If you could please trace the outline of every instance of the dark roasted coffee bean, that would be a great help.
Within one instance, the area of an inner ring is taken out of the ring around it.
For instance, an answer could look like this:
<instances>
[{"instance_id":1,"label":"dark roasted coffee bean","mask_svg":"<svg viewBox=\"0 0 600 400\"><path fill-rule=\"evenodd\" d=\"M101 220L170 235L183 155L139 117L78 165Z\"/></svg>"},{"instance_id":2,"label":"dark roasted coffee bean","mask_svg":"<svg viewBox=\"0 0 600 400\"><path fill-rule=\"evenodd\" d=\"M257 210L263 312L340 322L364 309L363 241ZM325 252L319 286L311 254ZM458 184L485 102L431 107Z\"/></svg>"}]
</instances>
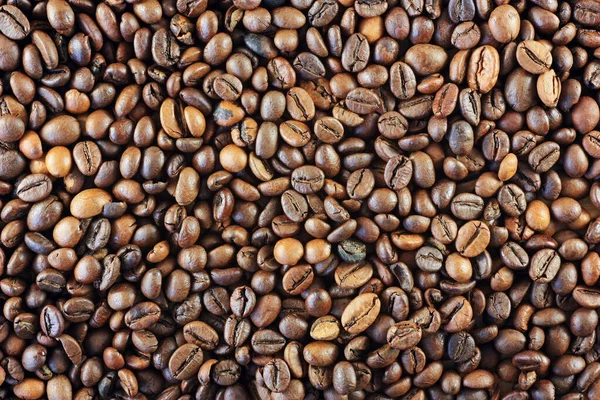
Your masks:
<instances>
[{"instance_id":1,"label":"dark roasted coffee bean","mask_svg":"<svg viewBox=\"0 0 600 400\"><path fill-rule=\"evenodd\" d=\"M40 325L44 333L49 336L55 338L61 335L65 328L65 322L62 314L56 307L52 306L46 306L42 311L40 317Z\"/></svg>"},{"instance_id":2,"label":"dark roasted coffee bean","mask_svg":"<svg viewBox=\"0 0 600 400\"><path fill-rule=\"evenodd\" d=\"M508 184L501 188L498 194L498 199L500 206L508 215L516 217L520 215L525 211L526 205L525 194L517 185L513 184Z\"/></svg>"}]
</instances>

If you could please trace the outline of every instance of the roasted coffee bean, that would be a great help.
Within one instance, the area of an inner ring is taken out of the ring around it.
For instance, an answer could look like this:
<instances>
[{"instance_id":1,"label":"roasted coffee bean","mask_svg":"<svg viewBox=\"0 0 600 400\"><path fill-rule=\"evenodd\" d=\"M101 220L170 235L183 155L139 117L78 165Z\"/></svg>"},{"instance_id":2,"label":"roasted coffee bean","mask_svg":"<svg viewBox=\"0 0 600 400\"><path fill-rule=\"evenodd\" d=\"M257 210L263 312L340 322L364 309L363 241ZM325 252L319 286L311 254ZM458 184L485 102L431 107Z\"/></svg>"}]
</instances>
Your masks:
<instances>
[{"instance_id":1,"label":"roasted coffee bean","mask_svg":"<svg viewBox=\"0 0 600 400\"><path fill-rule=\"evenodd\" d=\"M399 61L390 66L390 89L396 98L403 100L412 98L416 92L416 84L417 82L412 68L404 62Z\"/></svg>"},{"instance_id":2,"label":"roasted coffee bean","mask_svg":"<svg viewBox=\"0 0 600 400\"><path fill-rule=\"evenodd\" d=\"M499 76L500 68L500 58L498 53L495 48L489 45L485 45L477 48L471 55L467 74L467 78L470 88L481 93L486 93L493 89Z\"/></svg>"},{"instance_id":3,"label":"roasted coffee bean","mask_svg":"<svg viewBox=\"0 0 600 400\"><path fill-rule=\"evenodd\" d=\"M379 314L381 306L379 298L374 294L365 293L357 297L351 302L345 308L341 318L342 327L350 334L359 333L369 328Z\"/></svg>"},{"instance_id":4,"label":"roasted coffee bean","mask_svg":"<svg viewBox=\"0 0 600 400\"><path fill-rule=\"evenodd\" d=\"M387 340L389 345L398 350L406 350L416 345L420 340L422 336L422 332L420 326L411 321L403 321L405 322L400 322L390 327L387 332Z\"/></svg>"},{"instance_id":5,"label":"roasted coffee bean","mask_svg":"<svg viewBox=\"0 0 600 400\"><path fill-rule=\"evenodd\" d=\"M203 354L201 349L197 345L188 343L181 346L173 353L169 361L169 370L173 378L180 380L188 379L192 376L196 374L202 363L203 359Z\"/></svg>"},{"instance_id":6,"label":"roasted coffee bean","mask_svg":"<svg viewBox=\"0 0 600 400\"><path fill-rule=\"evenodd\" d=\"M475 2L470 0L464 2L460 1L453 1L449 3L449 14L450 18L454 23L458 23L462 21L468 21L473 19L475 15Z\"/></svg>"},{"instance_id":7,"label":"roasted coffee bean","mask_svg":"<svg viewBox=\"0 0 600 400\"><path fill-rule=\"evenodd\" d=\"M518 44L516 54L517 60L520 66L529 72L535 74L541 74L547 71L550 67L552 63L552 56L549 50L542 44L533 40L526 40Z\"/></svg>"},{"instance_id":8,"label":"roasted coffee bean","mask_svg":"<svg viewBox=\"0 0 600 400\"><path fill-rule=\"evenodd\" d=\"M22 200L29 202L36 202L44 199L52 192L52 183L49 177L43 174L32 174L25 177L17 186L15 194Z\"/></svg>"},{"instance_id":9,"label":"roasted coffee bean","mask_svg":"<svg viewBox=\"0 0 600 400\"><path fill-rule=\"evenodd\" d=\"M542 283L548 283L552 281L556 275L560 266L560 258L554 250L548 249L542 249L535 253L531 260L529 275L534 281L538 281Z\"/></svg>"},{"instance_id":10,"label":"roasted coffee bean","mask_svg":"<svg viewBox=\"0 0 600 400\"><path fill-rule=\"evenodd\" d=\"M449 337L448 344L448 354L451 359L456 362L464 362L471 358L474 354L476 347L475 342L472 336L465 332L459 332Z\"/></svg>"},{"instance_id":11,"label":"roasted coffee bean","mask_svg":"<svg viewBox=\"0 0 600 400\"><path fill-rule=\"evenodd\" d=\"M9 38L13 40L22 40L26 38L30 32L31 29L30 22L20 9L11 5L5 5L0 8L0 31Z\"/></svg>"},{"instance_id":12,"label":"roasted coffee bean","mask_svg":"<svg viewBox=\"0 0 600 400\"><path fill-rule=\"evenodd\" d=\"M54 306L46 306L42 311L40 318L40 325L44 333L49 336L55 338L61 335L65 328L65 322L63 316L59 310Z\"/></svg>"},{"instance_id":13,"label":"roasted coffee bean","mask_svg":"<svg viewBox=\"0 0 600 400\"><path fill-rule=\"evenodd\" d=\"M348 39L344 44L343 50L341 55L341 59L344 69L350 72L359 72L365 68L370 58L370 49L366 37L360 33L356 33L351 36Z\"/></svg>"},{"instance_id":14,"label":"roasted coffee bean","mask_svg":"<svg viewBox=\"0 0 600 400\"><path fill-rule=\"evenodd\" d=\"M338 253L340 257L343 260L347 262L353 263L362 261L366 256L366 247L364 243L349 239L344 240L338 244Z\"/></svg>"},{"instance_id":15,"label":"roasted coffee bean","mask_svg":"<svg viewBox=\"0 0 600 400\"><path fill-rule=\"evenodd\" d=\"M296 222L301 222L305 220L308 215L308 204L305 198L301 194L294 190L286 190L282 195L281 199L281 203L283 210L287 217Z\"/></svg>"},{"instance_id":16,"label":"roasted coffee bean","mask_svg":"<svg viewBox=\"0 0 600 400\"><path fill-rule=\"evenodd\" d=\"M475 257L482 253L487 247L491 238L490 231L487 225L480 221L469 221L458 230L456 241L456 248L464 257Z\"/></svg>"},{"instance_id":17,"label":"roasted coffee bean","mask_svg":"<svg viewBox=\"0 0 600 400\"><path fill-rule=\"evenodd\" d=\"M10 1L0 7L0 285L3 311L0 321L0 398L183 398L519 399L598 398L600 392L597 338L600 270L596 244L600 243L600 185L595 182L600 170L599 44L600 6L593 0L496 2L481 0L332 1L236 0L223 7L203 0L100 2L52 0L44 2Z\"/></svg>"},{"instance_id":18,"label":"roasted coffee bean","mask_svg":"<svg viewBox=\"0 0 600 400\"><path fill-rule=\"evenodd\" d=\"M498 194L498 201L500 206L507 214L511 216L516 217L520 215L525 211L526 205L525 195L523 191L517 185L513 184L508 184L501 188Z\"/></svg>"},{"instance_id":19,"label":"roasted coffee bean","mask_svg":"<svg viewBox=\"0 0 600 400\"><path fill-rule=\"evenodd\" d=\"M386 165L384 176L387 186L394 190L400 190L407 186L412 178L413 172L413 164L407 157L399 155L389 160Z\"/></svg>"},{"instance_id":20,"label":"roasted coffee bean","mask_svg":"<svg viewBox=\"0 0 600 400\"><path fill-rule=\"evenodd\" d=\"M557 143L553 142L544 142L537 146L530 152L528 157L529 165L537 172L545 172L549 170L556 163L560 157L561 152L560 147Z\"/></svg>"},{"instance_id":21,"label":"roasted coffee bean","mask_svg":"<svg viewBox=\"0 0 600 400\"><path fill-rule=\"evenodd\" d=\"M303 167L296 168L292 174L291 183L293 188L300 193L305 194L310 194L318 192L323 188L325 181L325 173L320 169L313 166L301 166Z\"/></svg>"}]
</instances>

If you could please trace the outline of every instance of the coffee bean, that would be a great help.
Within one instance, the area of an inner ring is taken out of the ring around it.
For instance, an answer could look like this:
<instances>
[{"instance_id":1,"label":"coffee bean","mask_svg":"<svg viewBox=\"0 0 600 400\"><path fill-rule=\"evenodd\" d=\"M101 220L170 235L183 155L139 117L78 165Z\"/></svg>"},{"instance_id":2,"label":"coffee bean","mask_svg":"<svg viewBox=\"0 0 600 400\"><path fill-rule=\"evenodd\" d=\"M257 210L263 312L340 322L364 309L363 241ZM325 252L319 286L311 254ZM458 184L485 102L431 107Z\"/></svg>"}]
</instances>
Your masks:
<instances>
[{"instance_id":1,"label":"coffee bean","mask_svg":"<svg viewBox=\"0 0 600 400\"><path fill-rule=\"evenodd\" d=\"M308 12L308 20L312 26L317 27L324 27L330 24L333 20L337 14L339 8L337 3L333 1L327 0L321 0L313 3Z\"/></svg>"},{"instance_id":2,"label":"coffee bean","mask_svg":"<svg viewBox=\"0 0 600 400\"><path fill-rule=\"evenodd\" d=\"M530 153L528 157L529 165L537 172L545 172L549 170L556 163L560 157L560 147L557 143L553 142L545 142L535 147Z\"/></svg>"},{"instance_id":3,"label":"coffee bean","mask_svg":"<svg viewBox=\"0 0 600 400\"><path fill-rule=\"evenodd\" d=\"M458 230L456 241L457 250L465 257L474 257L482 253L488 245L490 241L490 231L486 224L478 221L469 221Z\"/></svg>"},{"instance_id":4,"label":"coffee bean","mask_svg":"<svg viewBox=\"0 0 600 400\"><path fill-rule=\"evenodd\" d=\"M52 182L45 174L32 174L25 177L19 184L16 189L16 194L21 200L29 202L36 202L44 199L52 192Z\"/></svg>"},{"instance_id":5,"label":"coffee bean","mask_svg":"<svg viewBox=\"0 0 600 400\"><path fill-rule=\"evenodd\" d=\"M257 353L262 354L274 354L283 349L286 343L285 339L282 335L277 332L267 329L257 331L252 335L251 342L252 347Z\"/></svg>"},{"instance_id":6,"label":"coffee bean","mask_svg":"<svg viewBox=\"0 0 600 400\"><path fill-rule=\"evenodd\" d=\"M549 70L545 72L538 77L537 86L538 95L541 101L546 105L550 107L554 107L557 105L560 98L562 85L560 79L558 78L553 70Z\"/></svg>"},{"instance_id":7,"label":"coffee bean","mask_svg":"<svg viewBox=\"0 0 600 400\"><path fill-rule=\"evenodd\" d=\"M323 367L333 364L337 358L338 354L338 347L333 344L334 343L323 341L317 341L311 343L304 347L303 352L303 357L310 366Z\"/></svg>"},{"instance_id":8,"label":"coffee bean","mask_svg":"<svg viewBox=\"0 0 600 400\"><path fill-rule=\"evenodd\" d=\"M562 398L598 397L596 333L597 325L600 225L595 209L600 207L598 124L599 46L600 7L593 1L555 2L547 0L501 4L479 0L360 1L355 3L330 1L238 0L219 10L204 0L92 3L51 0L43 3L13 2L0 6L0 93L0 287L5 305L0 321L0 398L248 398L299 399L306 398Z\"/></svg>"},{"instance_id":9,"label":"coffee bean","mask_svg":"<svg viewBox=\"0 0 600 400\"><path fill-rule=\"evenodd\" d=\"M266 364L263 370L263 377L265 385L272 391L278 393L284 392L289 387L291 379L290 371L288 365L282 359L275 359Z\"/></svg>"},{"instance_id":10,"label":"coffee bean","mask_svg":"<svg viewBox=\"0 0 600 400\"><path fill-rule=\"evenodd\" d=\"M40 325L45 334L51 337L55 338L61 335L65 327L65 322L63 317L60 311L56 307L52 306L45 306L40 317Z\"/></svg>"},{"instance_id":11,"label":"coffee bean","mask_svg":"<svg viewBox=\"0 0 600 400\"><path fill-rule=\"evenodd\" d=\"M9 38L13 40L22 40L26 38L30 32L31 27L28 19L19 8L11 5L5 5L0 8L0 31Z\"/></svg>"},{"instance_id":12,"label":"coffee bean","mask_svg":"<svg viewBox=\"0 0 600 400\"><path fill-rule=\"evenodd\" d=\"M282 280L283 287L286 292L292 294L298 294L309 288L313 281L313 271L311 267L307 265L296 265L288 270L285 274Z\"/></svg>"},{"instance_id":13,"label":"coffee bean","mask_svg":"<svg viewBox=\"0 0 600 400\"><path fill-rule=\"evenodd\" d=\"M386 183L392 190L399 190L407 186L411 179L413 174L413 166L410 160L404 156L396 156L388 161L385 168L385 175L384 175Z\"/></svg>"},{"instance_id":14,"label":"coffee bean","mask_svg":"<svg viewBox=\"0 0 600 400\"><path fill-rule=\"evenodd\" d=\"M338 246L338 252L340 256L344 261L352 263L359 262L365 258L366 254L366 246L362 243L351 239L347 239L342 241Z\"/></svg>"},{"instance_id":15,"label":"coffee bean","mask_svg":"<svg viewBox=\"0 0 600 400\"><path fill-rule=\"evenodd\" d=\"M450 115L454 110L457 103L458 95L459 91L457 86L450 83L445 85L440 88L435 97L432 105L432 109L435 116L440 117L446 117Z\"/></svg>"},{"instance_id":16,"label":"coffee bean","mask_svg":"<svg viewBox=\"0 0 600 400\"><path fill-rule=\"evenodd\" d=\"M418 325L411 321L402 321L390 327L387 332L387 340L389 345L398 350L405 350L417 345L422 336L421 329Z\"/></svg>"},{"instance_id":17,"label":"coffee bean","mask_svg":"<svg viewBox=\"0 0 600 400\"><path fill-rule=\"evenodd\" d=\"M77 194L73 199L70 205L71 214L79 218L89 218L98 215L103 212L103 207L111 202L112 199L109 193L100 189L87 189Z\"/></svg>"},{"instance_id":18,"label":"coffee bean","mask_svg":"<svg viewBox=\"0 0 600 400\"><path fill-rule=\"evenodd\" d=\"M342 315L341 320L342 326L347 332L352 334L361 332L367 329L374 321L380 311L381 304L379 298L375 295L366 293L357 297L346 306Z\"/></svg>"},{"instance_id":19,"label":"coffee bean","mask_svg":"<svg viewBox=\"0 0 600 400\"><path fill-rule=\"evenodd\" d=\"M187 379L196 374L202 363L203 359L203 354L201 349L197 345L188 343L178 348L172 355L169 361L169 371L175 379L182 380Z\"/></svg>"},{"instance_id":20,"label":"coffee bean","mask_svg":"<svg viewBox=\"0 0 600 400\"><path fill-rule=\"evenodd\" d=\"M531 261L529 273L532 280L541 282L542 283L548 283L552 281L556 275L560 266L560 258L554 250L548 249L543 249L535 253L532 258Z\"/></svg>"},{"instance_id":21,"label":"coffee bean","mask_svg":"<svg viewBox=\"0 0 600 400\"><path fill-rule=\"evenodd\" d=\"M495 86L500 70L500 58L498 53L494 47L487 45L476 48L470 58L467 75L468 84L471 89L484 93L488 92Z\"/></svg>"},{"instance_id":22,"label":"coffee bean","mask_svg":"<svg viewBox=\"0 0 600 400\"><path fill-rule=\"evenodd\" d=\"M315 107L311 97L305 90L299 87L293 87L287 92L286 97L287 111L295 120L302 121L308 121L313 119L315 115Z\"/></svg>"},{"instance_id":23,"label":"coffee bean","mask_svg":"<svg viewBox=\"0 0 600 400\"><path fill-rule=\"evenodd\" d=\"M215 330L207 324L201 321L196 321L188 323L184 326L183 331L184 337L188 343L192 343L198 346L204 350L213 350L219 344L219 336Z\"/></svg>"},{"instance_id":24,"label":"coffee bean","mask_svg":"<svg viewBox=\"0 0 600 400\"><path fill-rule=\"evenodd\" d=\"M590 1L581 1L574 5L573 16L576 21L582 24L592 26L597 25L598 7Z\"/></svg>"},{"instance_id":25,"label":"coffee bean","mask_svg":"<svg viewBox=\"0 0 600 400\"><path fill-rule=\"evenodd\" d=\"M161 312L159 308L155 303L149 302L143 302L137 304L128 311L125 316L125 323L132 329L147 329L157 322L160 318Z\"/></svg>"},{"instance_id":26,"label":"coffee bean","mask_svg":"<svg viewBox=\"0 0 600 400\"><path fill-rule=\"evenodd\" d=\"M451 41L454 46L459 49L469 49L473 47L481 38L481 33L479 28L474 22L470 21L466 21L457 25L452 33Z\"/></svg>"},{"instance_id":27,"label":"coffee bean","mask_svg":"<svg viewBox=\"0 0 600 400\"><path fill-rule=\"evenodd\" d=\"M462 362L466 361L473 356L473 354L475 351L475 342L472 336L465 332L459 332L449 337L448 344L448 353L451 359L456 362Z\"/></svg>"},{"instance_id":28,"label":"coffee bean","mask_svg":"<svg viewBox=\"0 0 600 400\"><path fill-rule=\"evenodd\" d=\"M452 213L458 218L465 220L470 220L475 219L481 216L483 212L484 208L484 202L482 198L476 195L468 193L460 194L453 198L450 205Z\"/></svg>"},{"instance_id":29,"label":"coffee bean","mask_svg":"<svg viewBox=\"0 0 600 400\"><path fill-rule=\"evenodd\" d=\"M429 75L435 73L440 72L445 65L448 57L448 55L443 48L436 45L428 44L416 44L408 49L405 55L405 62L419 75Z\"/></svg>"},{"instance_id":30,"label":"coffee bean","mask_svg":"<svg viewBox=\"0 0 600 400\"><path fill-rule=\"evenodd\" d=\"M573 296L576 302L581 306L586 307L595 308L600 298L598 294L597 290L583 286L577 286L573 291Z\"/></svg>"},{"instance_id":31,"label":"coffee bean","mask_svg":"<svg viewBox=\"0 0 600 400\"><path fill-rule=\"evenodd\" d=\"M390 88L395 97L401 100L411 99L416 94L416 80L415 75L411 67L404 62L398 61L393 64L390 68Z\"/></svg>"},{"instance_id":32,"label":"coffee bean","mask_svg":"<svg viewBox=\"0 0 600 400\"><path fill-rule=\"evenodd\" d=\"M450 18L454 23L458 23L462 21L468 21L473 19L475 15L475 2L470 0L464 2L458 1L453 1L449 3L449 14Z\"/></svg>"},{"instance_id":33,"label":"coffee bean","mask_svg":"<svg viewBox=\"0 0 600 400\"><path fill-rule=\"evenodd\" d=\"M501 208L507 213L512 216L518 216L522 214L525 210L526 204L525 195L521 189L517 185L513 184L508 184L501 188L498 194L498 200Z\"/></svg>"},{"instance_id":34,"label":"coffee bean","mask_svg":"<svg viewBox=\"0 0 600 400\"><path fill-rule=\"evenodd\" d=\"M294 170L291 180L292 186L297 192L304 194L312 194L320 191L324 185L325 175L319 168L312 166L303 166Z\"/></svg>"},{"instance_id":35,"label":"coffee bean","mask_svg":"<svg viewBox=\"0 0 600 400\"><path fill-rule=\"evenodd\" d=\"M373 92L367 89L361 88L357 88L352 90L347 94L346 99L346 105L350 111L352 111L358 114L369 114L375 111L380 107L381 99Z\"/></svg>"},{"instance_id":36,"label":"coffee bean","mask_svg":"<svg viewBox=\"0 0 600 400\"><path fill-rule=\"evenodd\" d=\"M359 33L357 33L350 36L346 42L345 42L341 56L342 64L345 69L350 72L359 72L365 68L370 58L370 52L369 45L365 36Z\"/></svg>"},{"instance_id":37,"label":"coffee bean","mask_svg":"<svg viewBox=\"0 0 600 400\"><path fill-rule=\"evenodd\" d=\"M81 129L78 121L74 117L67 115L61 115L50 120L44 124L40 132L40 137L46 142L51 145L64 145L64 146L72 144L77 141L81 133Z\"/></svg>"},{"instance_id":38,"label":"coffee bean","mask_svg":"<svg viewBox=\"0 0 600 400\"><path fill-rule=\"evenodd\" d=\"M517 48L516 54L517 60L520 66L529 72L535 74L541 74L547 71L550 67L552 63L552 54L540 43L533 40L527 40L520 43Z\"/></svg>"},{"instance_id":39,"label":"coffee bean","mask_svg":"<svg viewBox=\"0 0 600 400\"><path fill-rule=\"evenodd\" d=\"M224 333L224 338L227 344L232 346L239 347L250 337L251 330L250 332L251 327L249 321L238 317L230 316L227 320L225 324Z\"/></svg>"}]
</instances>

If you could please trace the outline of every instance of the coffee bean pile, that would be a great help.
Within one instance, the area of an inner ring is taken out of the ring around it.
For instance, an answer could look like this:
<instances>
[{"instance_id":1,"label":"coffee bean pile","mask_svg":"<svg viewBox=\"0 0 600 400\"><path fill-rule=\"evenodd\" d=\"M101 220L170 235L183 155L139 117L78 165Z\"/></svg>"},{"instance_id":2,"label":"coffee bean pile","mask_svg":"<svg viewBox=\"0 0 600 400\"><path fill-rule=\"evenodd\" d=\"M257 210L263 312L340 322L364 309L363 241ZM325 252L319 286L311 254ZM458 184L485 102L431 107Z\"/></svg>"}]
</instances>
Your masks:
<instances>
[{"instance_id":1,"label":"coffee bean pile","mask_svg":"<svg viewBox=\"0 0 600 400\"><path fill-rule=\"evenodd\" d=\"M600 211L600 29L600 0L5 0L0 9L0 399L98 400L317 400L550 400L600 400Z\"/></svg>"}]
</instances>

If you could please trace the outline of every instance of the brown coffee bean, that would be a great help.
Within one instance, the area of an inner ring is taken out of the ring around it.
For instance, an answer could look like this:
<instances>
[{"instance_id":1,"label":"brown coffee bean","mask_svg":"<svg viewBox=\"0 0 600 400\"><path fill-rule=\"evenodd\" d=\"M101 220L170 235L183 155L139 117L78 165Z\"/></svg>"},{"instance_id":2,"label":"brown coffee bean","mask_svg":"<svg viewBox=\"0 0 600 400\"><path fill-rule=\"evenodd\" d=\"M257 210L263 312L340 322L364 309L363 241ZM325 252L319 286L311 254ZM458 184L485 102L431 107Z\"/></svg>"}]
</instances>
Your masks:
<instances>
[{"instance_id":1,"label":"brown coffee bean","mask_svg":"<svg viewBox=\"0 0 600 400\"><path fill-rule=\"evenodd\" d=\"M30 32L30 22L20 9L12 5L5 5L0 8L0 31L9 38L13 40L22 40L26 38Z\"/></svg>"},{"instance_id":2,"label":"brown coffee bean","mask_svg":"<svg viewBox=\"0 0 600 400\"><path fill-rule=\"evenodd\" d=\"M89 218L101 214L104 207L112 201L110 194L103 190L99 189L87 189L76 195L71 202L70 209L72 215L78 218Z\"/></svg>"},{"instance_id":3,"label":"brown coffee bean","mask_svg":"<svg viewBox=\"0 0 600 400\"><path fill-rule=\"evenodd\" d=\"M485 223L478 221L469 221L458 230L456 241L456 248L464 257L474 257L482 253L488 245L491 237L489 228Z\"/></svg>"},{"instance_id":4,"label":"brown coffee bean","mask_svg":"<svg viewBox=\"0 0 600 400\"><path fill-rule=\"evenodd\" d=\"M411 179L413 174L413 164L408 158L399 155L389 160L386 165L385 170L385 177L386 183L392 190L399 190L407 186Z\"/></svg>"},{"instance_id":5,"label":"brown coffee bean","mask_svg":"<svg viewBox=\"0 0 600 400\"><path fill-rule=\"evenodd\" d=\"M446 117L450 115L454 110L456 106L458 98L459 91L457 86L451 83L449 83L441 87L437 93L433 101L432 108L434 115L438 117Z\"/></svg>"},{"instance_id":6,"label":"brown coffee bean","mask_svg":"<svg viewBox=\"0 0 600 400\"><path fill-rule=\"evenodd\" d=\"M342 327L349 333L352 334L359 333L367 329L374 321L379 314L381 306L381 303L377 295L365 293L360 295L350 302L345 308L341 318Z\"/></svg>"},{"instance_id":7,"label":"brown coffee bean","mask_svg":"<svg viewBox=\"0 0 600 400\"><path fill-rule=\"evenodd\" d=\"M560 156L560 147L557 143L553 142L544 142L533 149L529 154L528 158L530 166L537 172L545 172L549 170L558 160Z\"/></svg>"},{"instance_id":8,"label":"brown coffee bean","mask_svg":"<svg viewBox=\"0 0 600 400\"><path fill-rule=\"evenodd\" d=\"M291 181L292 187L298 192L304 194L310 194L319 192L322 189L325 182L325 175L323 171L317 167L311 166L302 166L294 170L292 174Z\"/></svg>"},{"instance_id":9,"label":"brown coffee bean","mask_svg":"<svg viewBox=\"0 0 600 400\"><path fill-rule=\"evenodd\" d=\"M554 107L557 105L560 98L562 85L560 80L555 74L554 70L548 70L539 76L537 82L537 89L538 95L540 99L546 106L550 107Z\"/></svg>"},{"instance_id":10,"label":"brown coffee bean","mask_svg":"<svg viewBox=\"0 0 600 400\"><path fill-rule=\"evenodd\" d=\"M52 182L45 174L32 174L25 177L19 184L16 189L16 194L21 200L29 202L36 202L44 199L49 195L52 190Z\"/></svg>"},{"instance_id":11,"label":"brown coffee bean","mask_svg":"<svg viewBox=\"0 0 600 400\"><path fill-rule=\"evenodd\" d=\"M341 61L344 69L350 72L359 72L365 68L370 58L370 49L366 37L359 33L356 33L351 36L348 39L344 44Z\"/></svg>"},{"instance_id":12,"label":"brown coffee bean","mask_svg":"<svg viewBox=\"0 0 600 400\"><path fill-rule=\"evenodd\" d=\"M393 64L390 68L390 88L395 97L401 100L406 100L412 98L416 92L416 79L412 68L406 63L399 61Z\"/></svg>"},{"instance_id":13,"label":"brown coffee bean","mask_svg":"<svg viewBox=\"0 0 600 400\"><path fill-rule=\"evenodd\" d=\"M447 53L439 46L428 44L418 44L409 48L405 55L405 62L419 75L428 75L440 72L445 65L448 57Z\"/></svg>"},{"instance_id":14,"label":"brown coffee bean","mask_svg":"<svg viewBox=\"0 0 600 400\"><path fill-rule=\"evenodd\" d=\"M303 356L305 360L310 366L323 367L334 364L339 352L338 347L334 343L323 341L316 341L310 343L303 348Z\"/></svg>"},{"instance_id":15,"label":"brown coffee bean","mask_svg":"<svg viewBox=\"0 0 600 400\"><path fill-rule=\"evenodd\" d=\"M387 332L387 341L389 345L398 350L405 350L417 345L421 339L422 333L420 326L411 321L402 321L390 327Z\"/></svg>"},{"instance_id":16,"label":"brown coffee bean","mask_svg":"<svg viewBox=\"0 0 600 400\"><path fill-rule=\"evenodd\" d=\"M485 44L484 46L478 47L471 55L468 68L467 77L469 87L482 93L487 93L495 86L500 70L500 58L498 53L494 47Z\"/></svg>"},{"instance_id":17,"label":"brown coffee bean","mask_svg":"<svg viewBox=\"0 0 600 400\"><path fill-rule=\"evenodd\" d=\"M218 8L203 0L100 2L51 0L44 2L10 1L0 7L0 158L0 288L4 311L0 319L0 398L47 399L138 398L265 398L534 399L600 397L597 336L600 269L596 244L600 242L600 165L599 102L600 8L595 0L511 2L471 0L332 1L236 0Z\"/></svg>"},{"instance_id":18,"label":"brown coffee bean","mask_svg":"<svg viewBox=\"0 0 600 400\"><path fill-rule=\"evenodd\" d=\"M178 348L172 355L169 361L169 371L175 379L182 380L191 378L192 376L196 374L203 360L203 354L201 349L195 344L187 343Z\"/></svg>"},{"instance_id":19,"label":"brown coffee bean","mask_svg":"<svg viewBox=\"0 0 600 400\"><path fill-rule=\"evenodd\" d=\"M81 133L81 129L78 121L74 117L66 115L62 115L54 118L44 124L40 132L41 138L50 145L61 145L66 146L72 144L77 141Z\"/></svg>"},{"instance_id":20,"label":"brown coffee bean","mask_svg":"<svg viewBox=\"0 0 600 400\"><path fill-rule=\"evenodd\" d=\"M520 17L518 12L512 5L502 5L495 8L491 11L488 22L491 34L499 43L507 43L513 41L518 35L520 28Z\"/></svg>"},{"instance_id":21,"label":"brown coffee bean","mask_svg":"<svg viewBox=\"0 0 600 400\"><path fill-rule=\"evenodd\" d=\"M548 283L552 281L556 275L560 266L560 258L554 250L548 249L543 249L534 254L531 260L529 272L531 279L543 283Z\"/></svg>"},{"instance_id":22,"label":"brown coffee bean","mask_svg":"<svg viewBox=\"0 0 600 400\"><path fill-rule=\"evenodd\" d=\"M36 378L27 378L15 385L14 389L14 393L18 398L23 399L38 399L43 397L46 391L44 381Z\"/></svg>"},{"instance_id":23,"label":"brown coffee bean","mask_svg":"<svg viewBox=\"0 0 600 400\"><path fill-rule=\"evenodd\" d=\"M517 61L522 68L531 73L536 74L541 74L547 71L550 67L552 63L552 55L544 45L534 40L525 40L518 45L516 53Z\"/></svg>"}]
</instances>

